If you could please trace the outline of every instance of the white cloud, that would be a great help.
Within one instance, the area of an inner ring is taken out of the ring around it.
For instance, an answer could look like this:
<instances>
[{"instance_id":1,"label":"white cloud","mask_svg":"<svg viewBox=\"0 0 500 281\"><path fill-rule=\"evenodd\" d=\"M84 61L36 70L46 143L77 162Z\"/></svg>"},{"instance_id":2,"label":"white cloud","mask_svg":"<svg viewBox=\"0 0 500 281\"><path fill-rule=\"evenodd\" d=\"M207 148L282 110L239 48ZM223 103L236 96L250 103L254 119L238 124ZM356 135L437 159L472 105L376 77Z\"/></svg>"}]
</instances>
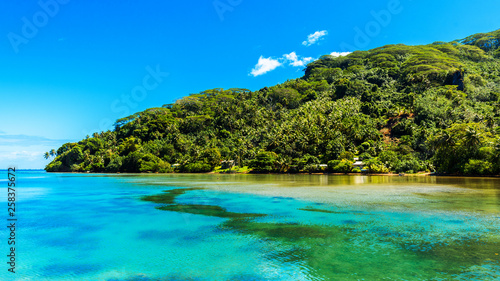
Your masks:
<instances>
[{"instance_id":1,"label":"white cloud","mask_svg":"<svg viewBox=\"0 0 500 281\"><path fill-rule=\"evenodd\" d=\"M273 70L282 65L283 64L279 61L271 58L265 58L261 56L258 61L257 65L252 69L251 74L255 77L266 73Z\"/></svg>"},{"instance_id":2,"label":"white cloud","mask_svg":"<svg viewBox=\"0 0 500 281\"><path fill-rule=\"evenodd\" d=\"M13 161L21 159L27 159L31 161L38 160L35 158L42 158L45 151L40 150L36 151L28 151L24 150L20 151L21 150L15 151L8 151L0 150L0 157L4 160L8 160Z\"/></svg>"},{"instance_id":3,"label":"white cloud","mask_svg":"<svg viewBox=\"0 0 500 281\"><path fill-rule=\"evenodd\" d=\"M289 65L296 67L299 67L304 66L309 62L315 59L311 58L313 57L309 57L300 59L299 58L295 52L292 52L292 53L284 55L285 61L290 62Z\"/></svg>"},{"instance_id":4,"label":"white cloud","mask_svg":"<svg viewBox=\"0 0 500 281\"><path fill-rule=\"evenodd\" d=\"M45 167L45 165L49 163L49 160L44 159L43 154L48 151L59 148L63 144L70 141L68 140L53 140L37 136L15 135L10 135L2 134L0 137L0 170L10 166L14 166L20 169L37 169Z\"/></svg>"},{"instance_id":5,"label":"white cloud","mask_svg":"<svg viewBox=\"0 0 500 281\"><path fill-rule=\"evenodd\" d=\"M352 52L333 52L329 55L336 57L345 56L350 54Z\"/></svg>"},{"instance_id":6,"label":"white cloud","mask_svg":"<svg viewBox=\"0 0 500 281\"><path fill-rule=\"evenodd\" d=\"M316 43L321 39L329 33L325 30L321 31L316 31L315 33L308 35L308 36L307 40L302 43L305 46L310 46Z\"/></svg>"}]
</instances>

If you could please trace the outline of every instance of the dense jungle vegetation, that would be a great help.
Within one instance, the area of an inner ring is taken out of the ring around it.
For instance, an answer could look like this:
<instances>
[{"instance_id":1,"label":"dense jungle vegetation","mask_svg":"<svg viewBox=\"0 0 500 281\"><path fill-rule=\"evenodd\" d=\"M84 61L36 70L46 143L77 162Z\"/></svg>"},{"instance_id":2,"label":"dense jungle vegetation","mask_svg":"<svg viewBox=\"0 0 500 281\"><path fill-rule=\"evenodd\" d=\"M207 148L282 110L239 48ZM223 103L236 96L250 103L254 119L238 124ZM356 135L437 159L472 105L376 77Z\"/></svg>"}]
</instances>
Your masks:
<instances>
[{"instance_id":1,"label":"dense jungle vegetation","mask_svg":"<svg viewBox=\"0 0 500 281\"><path fill-rule=\"evenodd\" d=\"M96 133L76 143L67 143L44 156L55 158L45 167L48 172L209 172L220 166L221 160L234 160L238 167L247 166L255 172L316 172L325 169L321 164L328 164L328 172L361 172L353 166L354 157L360 158L370 173L434 171L442 173L474 175L500 174L500 30L489 33L478 34L452 42L438 42L422 46L390 45L366 51L357 51L343 57L324 56L308 65L304 77L253 92L245 89L214 89L191 95L157 108L152 108L118 120L113 131Z\"/></svg>"}]
</instances>

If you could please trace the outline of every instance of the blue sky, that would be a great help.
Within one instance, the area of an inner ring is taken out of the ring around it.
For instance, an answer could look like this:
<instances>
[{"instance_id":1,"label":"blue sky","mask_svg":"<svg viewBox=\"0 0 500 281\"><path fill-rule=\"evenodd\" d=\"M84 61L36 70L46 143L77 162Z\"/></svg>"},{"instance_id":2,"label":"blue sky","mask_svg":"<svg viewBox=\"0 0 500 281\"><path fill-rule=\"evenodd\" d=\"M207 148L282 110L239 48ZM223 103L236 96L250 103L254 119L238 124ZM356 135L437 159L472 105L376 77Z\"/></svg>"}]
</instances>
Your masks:
<instances>
[{"instance_id":1,"label":"blue sky","mask_svg":"<svg viewBox=\"0 0 500 281\"><path fill-rule=\"evenodd\" d=\"M114 1L43 0L39 1L0 1L0 90L2 108L0 112L0 170L12 164L22 168L43 168L47 161L42 158L42 153L69 141L77 141L96 131L109 129L114 120L144 109L170 103L183 96L213 88L244 88L256 90L302 76L303 65L326 54L372 48L387 44L402 43L411 45L454 40L476 33L500 29L500 3L495 1L413 1L409 0L359 1L282 1L240 0L166 1L154 0L132 1Z\"/></svg>"}]
</instances>

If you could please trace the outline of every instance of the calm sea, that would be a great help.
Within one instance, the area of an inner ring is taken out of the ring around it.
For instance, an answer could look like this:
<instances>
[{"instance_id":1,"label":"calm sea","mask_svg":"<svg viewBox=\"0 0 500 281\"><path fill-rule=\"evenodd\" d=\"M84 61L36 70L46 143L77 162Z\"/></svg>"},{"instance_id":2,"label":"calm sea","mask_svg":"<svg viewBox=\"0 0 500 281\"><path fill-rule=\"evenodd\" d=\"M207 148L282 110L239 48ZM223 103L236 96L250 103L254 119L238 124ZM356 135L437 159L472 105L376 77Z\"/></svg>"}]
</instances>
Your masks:
<instances>
[{"instance_id":1,"label":"calm sea","mask_svg":"<svg viewBox=\"0 0 500 281\"><path fill-rule=\"evenodd\" d=\"M450 280L500 280L500 179L472 178L290 175L141 175L49 174L42 172L16 172L15 273L9 272L9 239L7 196L7 171L0 181L4 225L1 229L0 280Z\"/></svg>"}]
</instances>

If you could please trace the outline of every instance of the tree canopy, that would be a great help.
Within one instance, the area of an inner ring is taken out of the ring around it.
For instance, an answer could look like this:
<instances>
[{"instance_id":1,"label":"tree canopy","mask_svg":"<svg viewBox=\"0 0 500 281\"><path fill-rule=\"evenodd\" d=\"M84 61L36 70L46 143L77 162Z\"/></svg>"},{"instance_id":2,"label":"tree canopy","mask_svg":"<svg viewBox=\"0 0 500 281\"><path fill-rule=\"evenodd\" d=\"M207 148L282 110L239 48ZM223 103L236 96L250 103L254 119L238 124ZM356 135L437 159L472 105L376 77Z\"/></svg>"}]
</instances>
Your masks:
<instances>
[{"instance_id":1,"label":"tree canopy","mask_svg":"<svg viewBox=\"0 0 500 281\"><path fill-rule=\"evenodd\" d=\"M369 172L408 172L429 171L474 175L500 174L500 30L473 35L453 42L437 42L423 46L389 45L366 51L357 51L342 57L324 56L306 66L304 77L253 92L245 89L213 89L190 95L161 107L149 109L117 120L114 131L101 132L76 143L68 143L46 155L55 157L45 170L52 172L211 172L224 160L235 160L237 166L248 166L256 172L306 172L323 171L321 163L327 164L330 172L356 172L351 158L357 157L364 162Z\"/></svg>"}]
</instances>

